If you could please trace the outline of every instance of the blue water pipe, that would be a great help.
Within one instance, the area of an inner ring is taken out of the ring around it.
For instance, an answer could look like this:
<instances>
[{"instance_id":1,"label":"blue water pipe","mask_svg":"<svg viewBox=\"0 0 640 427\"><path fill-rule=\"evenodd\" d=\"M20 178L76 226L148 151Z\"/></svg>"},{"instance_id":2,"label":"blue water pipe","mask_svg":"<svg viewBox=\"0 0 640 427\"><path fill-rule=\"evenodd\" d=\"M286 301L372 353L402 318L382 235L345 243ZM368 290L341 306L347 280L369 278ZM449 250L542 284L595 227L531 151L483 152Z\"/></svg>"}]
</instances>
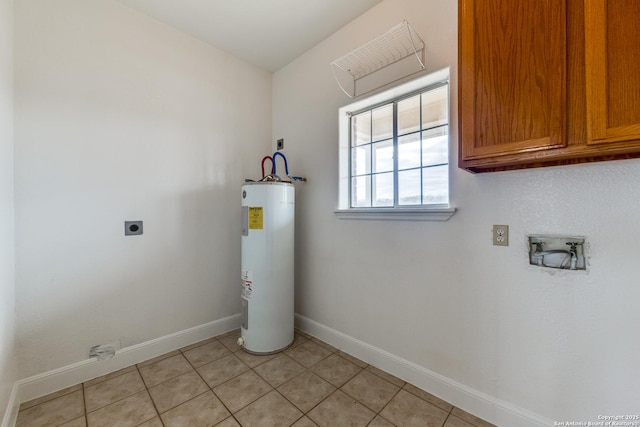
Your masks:
<instances>
[{"instance_id":1,"label":"blue water pipe","mask_svg":"<svg viewBox=\"0 0 640 427\"><path fill-rule=\"evenodd\" d=\"M276 170L276 156L278 155L282 157L284 161L285 169L285 173L287 177L289 175L287 159L286 158L281 152L275 152L272 156L273 171L273 175L277 175Z\"/></svg>"}]
</instances>

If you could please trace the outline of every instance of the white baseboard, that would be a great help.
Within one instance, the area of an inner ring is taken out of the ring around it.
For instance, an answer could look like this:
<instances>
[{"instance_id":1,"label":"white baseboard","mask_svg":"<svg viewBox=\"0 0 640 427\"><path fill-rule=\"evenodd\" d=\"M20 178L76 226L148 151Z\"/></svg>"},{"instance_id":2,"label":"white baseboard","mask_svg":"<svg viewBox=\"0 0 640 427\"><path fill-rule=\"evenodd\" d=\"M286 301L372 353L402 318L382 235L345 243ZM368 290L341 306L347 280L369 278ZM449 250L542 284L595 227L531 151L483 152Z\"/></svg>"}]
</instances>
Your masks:
<instances>
[{"instance_id":1,"label":"white baseboard","mask_svg":"<svg viewBox=\"0 0 640 427\"><path fill-rule=\"evenodd\" d=\"M327 343L376 367L394 375L462 409L498 426L537 427L546 427L554 425L554 422L510 403L496 398L462 384L395 355L300 315L296 313L295 324L297 328Z\"/></svg>"},{"instance_id":2,"label":"white baseboard","mask_svg":"<svg viewBox=\"0 0 640 427\"><path fill-rule=\"evenodd\" d=\"M296 327L301 330L323 341L376 367L392 374L447 401L456 406L498 426L543 427L554 425L553 421L464 385L360 340L328 327L296 313ZM239 327L242 319L238 314L119 350L112 358L100 361L93 359L83 361L21 380L14 384L6 412L0 427L14 427L17 417L20 403L34 399L118 370L203 340L226 333Z\"/></svg>"},{"instance_id":3,"label":"white baseboard","mask_svg":"<svg viewBox=\"0 0 640 427\"><path fill-rule=\"evenodd\" d=\"M16 423L20 404L19 389L18 384L14 383L7 407L3 418L0 427L14 427Z\"/></svg>"},{"instance_id":4,"label":"white baseboard","mask_svg":"<svg viewBox=\"0 0 640 427\"><path fill-rule=\"evenodd\" d=\"M200 341L226 333L240 327L241 321L241 314L231 316L128 347L118 350L113 357L105 360L89 359L18 381L14 387L18 391L19 399L18 404L46 395L141 362ZM2 427L14 427L10 423L6 425L3 423Z\"/></svg>"}]
</instances>

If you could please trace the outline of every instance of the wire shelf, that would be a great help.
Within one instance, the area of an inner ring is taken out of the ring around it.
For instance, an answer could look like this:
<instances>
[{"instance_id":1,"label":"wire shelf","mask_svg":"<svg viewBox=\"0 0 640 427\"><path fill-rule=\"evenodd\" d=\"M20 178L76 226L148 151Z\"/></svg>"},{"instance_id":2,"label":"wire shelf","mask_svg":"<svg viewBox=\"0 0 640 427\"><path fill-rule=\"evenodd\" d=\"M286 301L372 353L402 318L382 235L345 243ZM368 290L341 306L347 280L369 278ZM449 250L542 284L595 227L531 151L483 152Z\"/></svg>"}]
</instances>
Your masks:
<instances>
[{"instance_id":1,"label":"wire shelf","mask_svg":"<svg viewBox=\"0 0 640 427\"><path fill-rule=\"evenodd\" d=\"M423 41L406 20L405 20L384 33L354 50L335 60L331 63L335 78L341 89L350 97L355 96L356 88L356 82L360 79L412 55L417 59L421 70L425 69L424 60L425 45ZM340 81L338 71L350 75L353 82L353 92L349 93Z\"/></svg>"}]
</instances>

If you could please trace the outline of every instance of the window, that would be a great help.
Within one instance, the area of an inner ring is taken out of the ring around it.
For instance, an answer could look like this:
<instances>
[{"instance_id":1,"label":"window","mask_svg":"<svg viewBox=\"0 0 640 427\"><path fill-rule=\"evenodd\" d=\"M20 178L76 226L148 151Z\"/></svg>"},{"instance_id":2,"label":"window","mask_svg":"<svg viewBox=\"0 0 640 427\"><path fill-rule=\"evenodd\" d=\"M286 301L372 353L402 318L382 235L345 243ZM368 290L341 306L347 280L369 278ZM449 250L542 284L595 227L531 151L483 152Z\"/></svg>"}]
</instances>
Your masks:
<instances>
[{"instance_id":1,"label":"window","mask_svg":"<svg viewBox=\"0 0 640 427\"><path fill-rule=\"evenodd\" d=\"M340 209L336 212L344 217L386 217L394 219L448 219L455 210L449 208L449 71L446 69L420 78L369 98L361 100L340 109Z\"/></svg>"}]
</instances>

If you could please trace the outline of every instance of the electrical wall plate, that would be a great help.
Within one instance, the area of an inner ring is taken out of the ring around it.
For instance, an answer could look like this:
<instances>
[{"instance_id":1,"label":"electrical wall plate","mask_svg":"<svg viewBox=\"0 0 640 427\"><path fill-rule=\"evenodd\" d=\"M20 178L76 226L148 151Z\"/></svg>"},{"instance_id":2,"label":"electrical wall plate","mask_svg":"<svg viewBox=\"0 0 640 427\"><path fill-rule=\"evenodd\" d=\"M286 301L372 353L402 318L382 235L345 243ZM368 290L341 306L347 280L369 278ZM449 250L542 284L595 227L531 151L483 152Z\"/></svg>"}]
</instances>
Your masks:
<instances>
[{"instance_id":1,"label":"electrical wall plate","mask_svg":"<svg viewBox=\"0 0 640 427\"><path fill-rule=\"evenodd\" d=\"M134 221L125 221L125 236L134 235L142 235L143 233L143 221L141 220L138 220Z\"/></svg>"},{"instance_id":2,"label":"electrical wall plate","mask_svg":"<svg viewBox=\"0 0 640 427\"><path fill-rule=\"evenodd\" d=\"M586 270L586 263L584 251L585 238L577 236L528 235L529 255L529 263L536 266L559 269L578 270Z\"/></svg>"},{"instance_id":3,"label":"electrical wall plate","mask_svg":"<svg viewBox=\"0 0 640 427\"><path fill-rule=\"evenodd\" d=\"M509 246L509 225L493 225L493 245L502 246Z\"/></svg>"}]
</instances>

